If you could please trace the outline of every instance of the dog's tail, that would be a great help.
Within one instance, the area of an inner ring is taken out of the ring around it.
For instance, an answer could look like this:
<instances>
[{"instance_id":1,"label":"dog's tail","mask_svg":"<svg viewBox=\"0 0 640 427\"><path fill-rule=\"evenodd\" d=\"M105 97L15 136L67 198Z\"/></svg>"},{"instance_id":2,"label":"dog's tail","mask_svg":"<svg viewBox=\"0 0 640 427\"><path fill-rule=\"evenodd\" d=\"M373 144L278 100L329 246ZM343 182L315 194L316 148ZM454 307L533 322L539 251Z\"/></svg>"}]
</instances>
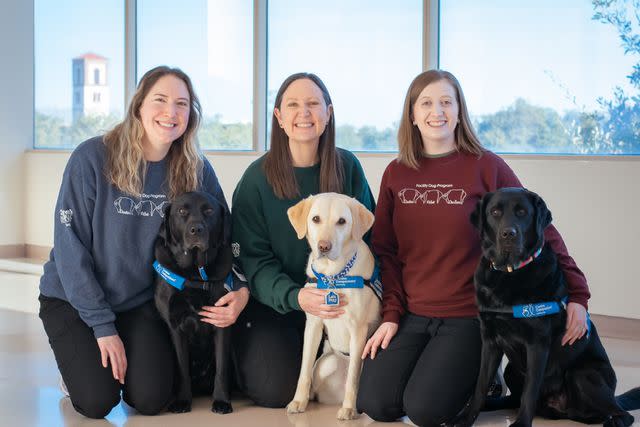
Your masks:
<instances>
[{"instance_id":1,"label":"dog's tail","mask_svg":"<svg viewBox=\"0 0 640 427\"><path fill-rule=\"evenodd\" d=\"M618 396L616 396L616 400L619 406L624 410L628 411L640 409L640 387L636 387Z\"/></svg>"}]
</instances>

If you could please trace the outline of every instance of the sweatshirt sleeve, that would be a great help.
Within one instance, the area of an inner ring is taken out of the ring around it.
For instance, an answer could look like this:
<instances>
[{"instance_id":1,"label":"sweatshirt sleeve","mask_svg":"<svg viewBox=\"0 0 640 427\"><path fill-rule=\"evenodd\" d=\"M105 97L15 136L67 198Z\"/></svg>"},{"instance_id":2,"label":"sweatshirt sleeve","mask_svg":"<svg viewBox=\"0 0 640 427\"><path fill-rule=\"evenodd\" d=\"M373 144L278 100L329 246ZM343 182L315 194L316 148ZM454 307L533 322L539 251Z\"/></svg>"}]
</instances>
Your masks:
<instances>
[{"instance_id":1,"label":"sweatshirt sleeve","mask_svg":"<svg viewBox=\"0 0 640 427\"><path fill-rule=\"evenodd\" d=\"M267 213L263 211L262 199L256 183L247 178L246 173L234 191L233 200L233 243L236 247L237 258L249 284L249 288L252 296L262 303L283 314L295 310L301 310L298 301L298 295L302 285L295 282L284 271L282 264L275 256L270 241L269 232L265 218Z\"/></svg>"},{"instance_id":2,"label":"sweatshirt sleeve","mask_svg":"<svg viewBox=\"0 0 640 427\"><path fill-rule=\"evenodd\" d=\"M559 232L553 225L549 225L545 230L545 240L549 244L556 254L560 266L565 276L567 282L569 295L569 302L579 303L588 309L588 301L590 294L586 278L573 259L569 254L566 246ZM498 170L497 188L510 187L522 187L522 185L512 169L500 158Z\"/></svg>"},{"instance_id":3,"label":"sweatshirt sleeve","mask_svg":"<svg viewBox=\"0 0 640 427\"><path fill-rule=\"evenodd\" d=\"M389 322L399 323L401 316L405 313L406 297L402 283L402 270L400 261L397 256L398 250L398 244L393 227L394 196L388 182L392 164L388 165L382 178L378 200L378 204L375 211L375 220L372 235L372 247L380 262L383 287L383 297L382 310L383 322Z\"/></svg>"},{"instance_id":4,"label":"sweatshirt sleeve","mask_svg":"<svg viewBox=\"0 0 640 427\"><path fill-rule=\"evenodd\" d=\"M63 175L62 183L56 205L54 227L54 254L56 269L68 301L79 313L80 318L92 329L96 338L118 334L114 325L115 315L106 300L103 289L97 280L94 271L95 267L91 249L93 239L92 224L93 209L95 198L96 179L102 179L102 171L92 171L89 161L81 158L76 153L70 159Z\"/></svg>"}]
</instances>

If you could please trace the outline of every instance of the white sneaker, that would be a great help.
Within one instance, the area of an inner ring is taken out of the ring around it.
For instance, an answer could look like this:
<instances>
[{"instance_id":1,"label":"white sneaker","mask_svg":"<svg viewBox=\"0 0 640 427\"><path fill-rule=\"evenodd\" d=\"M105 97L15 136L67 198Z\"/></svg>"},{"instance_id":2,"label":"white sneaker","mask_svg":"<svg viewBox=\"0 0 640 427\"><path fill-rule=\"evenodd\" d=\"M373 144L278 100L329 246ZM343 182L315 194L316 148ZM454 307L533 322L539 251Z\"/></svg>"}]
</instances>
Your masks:
<instances>
[{"instance_id":1,"label":"white sneaker","mask_svg":"<svg viewBox=\"0 0 640 427\"><path fill-rule=\"evenodd\" d=\"M59 381L59 387L64 396L69 397L69 393L66 385L61 375L60 374Z\"/></svg>"}]
</instances>

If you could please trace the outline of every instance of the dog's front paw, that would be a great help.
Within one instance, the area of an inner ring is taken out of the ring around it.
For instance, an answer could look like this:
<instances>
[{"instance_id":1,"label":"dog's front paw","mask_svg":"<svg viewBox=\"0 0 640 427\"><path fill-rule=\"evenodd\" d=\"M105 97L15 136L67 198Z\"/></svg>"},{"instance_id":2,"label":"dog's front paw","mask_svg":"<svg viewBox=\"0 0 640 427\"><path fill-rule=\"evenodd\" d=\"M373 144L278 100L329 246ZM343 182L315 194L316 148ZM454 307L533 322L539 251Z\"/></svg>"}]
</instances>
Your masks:
<instances>
[{"instance_id":1,"label":"dog's front paw","mask_svg":"<svg viewBox=\"0 0 640 427\"><path fill-rule=\"evenodd\" d=\"M216 401L214 400L212 404L211 411L215 413L222 414L227 414L233 412L233 410L232 406L229 402L223 401Z\"/></svg>"},{"instance_id":2,"label":"dog's front paw","mask_svg":"<svg viewBox=\"0 0 640 427\"><path fill-rule=\"evenodd\" d=\"M287 413L292 414L305 412L308 402L308 400L304 401L298 401L294 400L287 405Z\"/></svg>"},{"instance_id":3,"label":"dog's front paw","mask_svg":"<svg viewBox=\"0 0 640 427\"><path fill-rule=\"evenodd\" d=\"M603 422L603 427L626 427L631 426L634 422L634 418L630 413L625 413L621 415L615 415L611 416Z\"/></svg>"},{"instance_id":4,"label":"dog's front paw","mask_svg":"<svg viewBox=\"0 0 640 427\"><path fill-rule=\"evenodd\" d=\"M189 400L190 401L184 400L178 400L169 405L168 410L169 411L173 413L183 413L190 412L191 410L191 406L192 402Z\"/></svg>"},{"instance_id":5,"label":"dog's front paw","mask_svg":"<svg viewBox=\"0 0 640 427\"><path fill-rule=\"evenodd\" d=\"M461 414L456 417L450 421L444 423L444 426L449 427L468 427L472 426L475 420L476 419L471 417L467 414Z\"/></svg>"},{"instance_id":6,"label":"dog's front paw","mask_svg":"<svg viewBox=\"0 0 640 427\"><path fill-rule=\"evenodd\" d=\"M349 408L341 407L338 411L337 415L337 419L340 420L352 420L358 418L359 414L356 410L355 408Z\"/></svg>"}]
</instances>

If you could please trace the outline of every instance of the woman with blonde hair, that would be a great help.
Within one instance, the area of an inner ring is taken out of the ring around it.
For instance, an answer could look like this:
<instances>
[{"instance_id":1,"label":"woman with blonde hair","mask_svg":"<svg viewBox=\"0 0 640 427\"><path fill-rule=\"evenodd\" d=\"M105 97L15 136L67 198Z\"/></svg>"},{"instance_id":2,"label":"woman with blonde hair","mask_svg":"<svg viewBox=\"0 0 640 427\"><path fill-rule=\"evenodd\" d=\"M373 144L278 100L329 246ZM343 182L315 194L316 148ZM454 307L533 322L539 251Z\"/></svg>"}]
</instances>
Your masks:
<instances>
[{"instance_id":1,"label":"woman with blonde hair","mask_svg":"<svg viewBox=\"0 0 640 427\"><path fill-rule=\"evenodd\" d=\"M197 190L209 192L226 207L226 201L213 169L201 153L195 136L201 119L201 107L188 75L178 69L161 66L148 71L142 78L129 106L125 119L106 135L88 139L74 150L65 169L55 211L54 246L40 282L40 315L62 377L61 385L77 411L90 418L103 418L123 399L140 413L150 415L159 413L171 401L174 375L174 353L166 327L158 315L153 302L153 245L164 214L163 208L181 193ZM230 294L222 311L224 320L216 320L221 326L228 326L248 301L248 289L242 288Z\"/></svg>"},{"instance_id":2,"label":"woman with blonde hair","mask_svg":"<svg viewBox=\"0 0 640 427\"><path fill-rule=\"evenodd\" d=\"M418 426L435 426L450 421L462 408L471 395L479 372L481 341L473 281L474 272L481 255L480 237L468 220L479 199L486 193L504 187L521 187L520 182L508 165L498 156L483 148L473 129L462 90L458 81L450 72L431 70L417 76L408 88L398 134L399 156L387 166L382 179L372 234L372 248L380 260L383 286L383 322L367 343L362 356L365 360L359 390L357 407L376 421L391 421L406 415ZM557 230L550 225L545 231L545 239L555 251L569 286L568 321L563 344L572 344L586 333L586 306L590 296L585 277L570 256Z\"/></svg>"}]
</instances>

